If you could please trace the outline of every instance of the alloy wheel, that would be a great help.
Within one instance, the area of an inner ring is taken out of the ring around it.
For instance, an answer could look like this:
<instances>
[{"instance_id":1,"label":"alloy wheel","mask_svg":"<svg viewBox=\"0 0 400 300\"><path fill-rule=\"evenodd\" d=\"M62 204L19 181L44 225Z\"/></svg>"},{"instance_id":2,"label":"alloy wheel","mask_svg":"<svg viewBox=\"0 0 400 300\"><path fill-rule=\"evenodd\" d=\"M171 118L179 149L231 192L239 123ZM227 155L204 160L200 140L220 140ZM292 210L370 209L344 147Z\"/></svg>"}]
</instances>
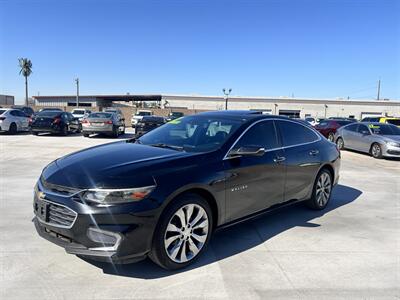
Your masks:
<instances>
[{"instance_id":1,"label":"alloy wheel","mask_svg":"<svg viewBox=\"0 0 400 300\"><path fill-rule=\"evenodd\" d=\"M329 199L332 187L331 180L331 178L329 174L325 172L323 172L319 178L317 183L316 192L316 199L319 206L322 207L326 205Z\"/></svg>"},{"instance_id":2,"label":"alloy wheel","mask_svg":"<svg viewBox=\"0 0 400 300\"><path fill-rule=\"evenodd\" d=\"M374 144L372 148L372 155L375 157L380 157L381 152L381 148L380 145L376 144Z\"/></svg>"},{"instance_id":3,"label":"alloy wheel","mask_svg":"<svg viewBox=\"0 0 400 300\"><path fill-rule=\"evenodd\" d=\"M209 222L209 218L204 208L196 204L188 204L177 210L168 223L164 237L164 247L169 258L176 263L184 263L191 260L198 255L207 240L210 225Z\"/></svg>"}]
</instances>

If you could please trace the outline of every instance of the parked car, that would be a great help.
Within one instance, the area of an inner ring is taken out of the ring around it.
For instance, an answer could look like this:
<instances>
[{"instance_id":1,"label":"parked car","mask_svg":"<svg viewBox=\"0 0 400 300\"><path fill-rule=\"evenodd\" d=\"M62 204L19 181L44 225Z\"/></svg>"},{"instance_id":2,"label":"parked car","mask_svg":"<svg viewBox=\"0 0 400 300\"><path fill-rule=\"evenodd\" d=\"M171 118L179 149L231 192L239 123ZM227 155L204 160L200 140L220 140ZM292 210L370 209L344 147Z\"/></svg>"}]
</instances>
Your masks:
<instances>
[{"instance_id":1,"label":"parked car","mask_svg":"<svg viewBox=\"0 0 400 300\"><path fill-rule=\"evenodd\" d=\"M354 118L344 117L330 117L327 119L332 120L343 120L352 122L356 122L358 121Z\"/></svg>"},{"instance_id":2,"label":"parked car","mask_svg":"<svg viewBox=\"0 0 400 300\"><path fill-rule=\"evenodd\" d=\"M311 125L311 126L315 126L317 124L317 120L315 118L311 117L305 117L305 119L303 119Z\"/></svg>"},{"instance_id":3,"label":"parked car","mask_svg":"<svg viewBox=\"0 0 400 300\"><path fill-rule=\"evenodd\" d=\"M103 134L110 135L113 137L117 137L121 134L125 134L125 126L124 122L119 114L108 112L95 112L88 115L82 122L82 132L84 137L89 137L90 134Z\"/></svg>"},{"instance_id":4,"label":"parked car","mask_svg":"<svg viewBox=\"0 0 400 300\"><path fill-rule=\"evenodd\" d=\"M71 110L73 111L71 112L74 117L79 119L79 121L81 121L91 113L91 111L87 109L73 109L75 110Z\"/></svg>"},{"instance_id":5,"label":"parked car","mask_svg":"<svg viewBox=\"0 0 400 300\"><path fill-rule=\"evenodd\" d=\"M180 118L184 116L184 113L182 112L177 112L171 111L168 115L166 119L168 121L174 120L175 119Z\"/></svg>"},{"instance_id":6,"label":"parked car","mask_svg":"<svg viewBox=\"0 0 400 300\"><path fill-rule=\"evenodd\" d=\"M153 114L154 113L150 110L137 110L135 114L132 116L131 123L132 127L134 128L138 122L140 120L145 116L152 116Z\"/></svg>"},{"instance_id":7,"label":"parked car","mask_svg":"<svg viewBox=\"0 0 400 300\"><path fill-rule=\"evenodd\" d=\"M322 210L328 205L333 189L339 178L340 154L335 144L329 142L314 130L296 121L281 117L256 114L246 111L219 111L196 114L172 121L136 139L101 145L68 155L49 164L43 171L35 187L34 200L34 223L40 236L65 248L67 252L88 258L116 263L133 262L149 257L160 266L167 269L178 269L188 266L203 252L212 234L215 230L295 202L304 201L311 209Z\"/></svg>"},{"instance_id":8,"label":"parked car","mask_svg":"<svg viewBox=\"0 0 400 300\"><path fill-rule=\"evenodd\" d=\"M342 126L353 123L354 122L346 120L330 119L325 119L325 120L316 125L315 128L318 131L331 142L334 142L334 137L337 130L339 128Z\"/></svg>"},{"instance_id":9,"label":"parked car","mask_svg":"<svg viewBox=\"0 0 400 300\"><path fill-rule=\"evenodd\" d=\"M304 119L298 118L291 118L309 127L314 128L309 122Z\"/></svg>"},{"instance_id":10,"label":"parked car","mask_svg":"<svg viewBox=\"0 0 400 300\"><path fill-rule=\"evenodd\" d=\"M166 123L166 119L164 117L158 116L143 116L143 118L137 122L135 129L135 135L138 137L162 125Z\"/></svg>"},{"instance_id":11,"label":"parked car","mask_svg":"<svg viewBox=\"0 0 400 300\"><path fill-rule=\"evenodd\" d=\"M400 118L390 117L367 117L362 119L362 122L377 122L381 123L392 124L397 126L400 127Z\"/></svg>"},{"instance_id":12,"label":"parked car","mask_svg":"<svg viewBox=\"0 0 400 300\"><path fill-rule=\"evenodd\" d=\"M35 112L32 108L28 106L23 106L16 105L12 106L12 108L21 110L22 111L23 111L26 116L31 117Z\"/></svg>"},{"instance_id":13,"label":"parked car","mask_svg":"<svg viewBox=\"0 0 400 300\"><path fill-rule=\"evenodd\" d=\"M29 131L29 121L30 119L22 110L9 108L1 108L0 111L0 132L7 132L10 134L15 134L19 131Z\"/></svg>"},{"instance_id":14,"label":"parked car","mask_svg":"<svg viewBox=\"0 0 400 300\"><path fill-rule=\"evenodd\" d=\"M339 149L350 149L371 154L374 158L391 157L400 157L400 129L394 125L375 122L364 122L360 123L355 123L339 128L335 136L337 145Z\"/></svg>"},{"instance_id":15,"label":"parked car","mask_svg":"<svg viewBox=\"0 0 400 300\"><path fill-rule=\"evenodd\" d=\"M32 134L37 135L40 133L50 133L54 134L69 135L67 134L73 132L77 133L80 132L80 124L78 119L74 117L71 113L57 110L45 110L38 113L32 118L31 129Z\"/></svg>"}]
</instances>

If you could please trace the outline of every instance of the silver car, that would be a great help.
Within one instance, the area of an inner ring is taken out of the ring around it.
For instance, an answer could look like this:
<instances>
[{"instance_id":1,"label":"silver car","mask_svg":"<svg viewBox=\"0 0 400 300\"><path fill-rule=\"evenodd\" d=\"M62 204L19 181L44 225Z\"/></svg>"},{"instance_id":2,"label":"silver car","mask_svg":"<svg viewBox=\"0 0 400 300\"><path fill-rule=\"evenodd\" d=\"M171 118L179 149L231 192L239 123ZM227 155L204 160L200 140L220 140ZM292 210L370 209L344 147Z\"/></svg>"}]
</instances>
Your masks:
<instances>
[{"instance_id":1,"label":"silver car","mask_svg":"<svg viewBox=\"0 0 400 300\"><path fill-rule=\"evenodd\" d=\"M121 134L125 134L125 126L124 121L119 114L108 112L96 112L88 115L82 122L82 132L84 137L89 137L90 134L103 134L110 135L117 138Z\"/></svg>"},{"instance_id":2,"label":"silver car","mask_svg":"<svg viewBox=\"0 0 400 300\"><path fill-rule=\"evenodd\" d=\"M372 122L361 122L359 123L353 123L342 127L337 130L335 137L336 142L339 149L350 149L371 154L374 158L391 157L400 157L400 128L394 125Z\"/></svg>"},{"instance_id":3,"label":"silver car","mask_svg":"<svg viewBox=\"0 0 400 300\"><path fill-rule=\"evenodd\" d=\"M19 131L28 131L31 129L29 128L30 124L29 123L30 119L24 112L18 109L14 109L0 108L0 132L7 132L10 134L15 134Z\"/></svg>"}]
</instances>

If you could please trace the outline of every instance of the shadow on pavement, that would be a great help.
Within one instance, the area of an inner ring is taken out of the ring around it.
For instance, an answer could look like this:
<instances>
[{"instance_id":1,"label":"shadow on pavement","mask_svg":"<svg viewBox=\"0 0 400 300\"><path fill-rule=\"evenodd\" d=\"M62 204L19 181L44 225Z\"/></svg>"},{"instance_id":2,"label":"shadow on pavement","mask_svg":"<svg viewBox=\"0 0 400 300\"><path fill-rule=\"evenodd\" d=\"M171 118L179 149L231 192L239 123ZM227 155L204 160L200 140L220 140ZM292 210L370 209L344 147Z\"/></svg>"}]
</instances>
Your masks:
<instances>
[{"instance_id":1,"label":"shadow on pavement","mask_svg":"<svg viewBox=\"0 0 400 300\"><path fill-rule=\"evenodd\" d=\"M322 211L318 211L310 210L301 203L296 204L236 225L216 232L212 238L206 252L193 264L183 270L173 271L167 271L152 262L148 259L134 264L116 265L84 259L87 262L97 267L102 269L104 273L114 275L146 279L151 279L169 276L183 272L216 262L250 249L263 243L273 237L285 231L294 227L317 227L322 225L311 222L310 221L356 200L363 192L347 186L337 185L333 192L331 200L326 209Z\"/></svg>"}]
</instances>

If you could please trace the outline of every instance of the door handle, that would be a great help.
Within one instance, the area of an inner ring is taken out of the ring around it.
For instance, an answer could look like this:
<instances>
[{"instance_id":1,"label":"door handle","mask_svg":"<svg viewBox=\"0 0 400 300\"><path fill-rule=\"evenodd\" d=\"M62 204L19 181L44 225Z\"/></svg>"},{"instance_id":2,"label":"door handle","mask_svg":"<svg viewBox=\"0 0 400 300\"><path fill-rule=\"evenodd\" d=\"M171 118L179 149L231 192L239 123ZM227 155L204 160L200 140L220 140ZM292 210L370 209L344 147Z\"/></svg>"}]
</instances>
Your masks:
<instances>
[{"instance_id":1,"label":"door handle","mask_svg":"<svg viewBox=\"0 0 400 300\"><path fill-rule=\"evenodd\" d=\"M277 158L273 159L274 162L279 164L280 163L286 160L286 158L284 157L275 157Z\"/></svg>"},{"instance_id":2,"label":"door handle","mask_svg":"<svg viewBox=\"0 0 400 300\"><path fill-rule=\"evenodd\" d=\"M314 156L318 154L319 154L319 150L311 150L309 153L309 155Z\"/></svg>"}]
</instances>

